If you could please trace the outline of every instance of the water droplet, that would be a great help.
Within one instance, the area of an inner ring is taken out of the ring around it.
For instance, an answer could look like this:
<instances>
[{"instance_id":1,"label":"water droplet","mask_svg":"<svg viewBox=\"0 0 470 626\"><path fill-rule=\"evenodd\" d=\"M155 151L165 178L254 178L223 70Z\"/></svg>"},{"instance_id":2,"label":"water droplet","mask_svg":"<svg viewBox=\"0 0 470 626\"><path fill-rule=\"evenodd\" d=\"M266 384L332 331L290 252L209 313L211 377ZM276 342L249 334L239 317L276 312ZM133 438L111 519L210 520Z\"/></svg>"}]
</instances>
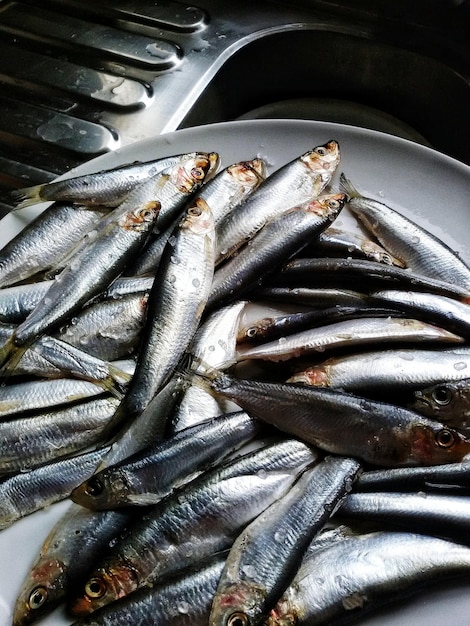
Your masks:
<instances>
[{"instance_id":1,"label":"water droplet","mask_svg":"<svg viewBox=\"0 0 470 626\"><path fill-rule=\"evenodd\" d=\"M177 607L178 612L182 614L188 614L190 609L190 606L188 602L182 600L178 602Z\"/></svg>"},{"instance_id":2,"label":"water droplet","mask_svg":"<svg viewBox=\"0 0 470 626\"><path fill-rule=\"evenodd\" d=\"M252 565L247 564L242 567L242 572L247 578L252 579L256 578L257 572L256 567Z\"/></svg>"},{"instance_id":3,"label":"water droplet","mask_svg":"<svg viewBox=\"0 0 470 626\"><path fill-rule=\"evenodd\" d=\"M258 478L263 479L263 480L267 478L267 471L262 469L257 472L257 474Z\"/></svg>"},{"instance_id":4,"label":"water droplet","mask_svg":"<svg viewBox=\"0 0 470 626\"><path fill-rule=\"evenodd\" d=\"M461 371L466 369L467 368L467 364L466 363L461 361L454 364L454 369L458 371Z\"/></svg>"},{"instance_id":5,"label":"water droplet","mask_svg":"<svg viewBox=\"0 0 470 626\"><path fill-rule=\"evenodd\" d=\"M285 536L284 532L280 531L276 531L276 532L274 535L274 541L278 543L283 543L285 538Z\"/></svg>"},{"instance_id":6,"label":"water droplet","mask_svg":"<svg viewBox=\"0 0 470 626\"><path fill-rule=\"evenodd\" d=\"M200 286L200 280L196 278L195 277L192 281L192 285L197 288Z\"/></svg>"},{"instance_id":7,"label":"water droplet","mask_svg":"<svg viewBox=\"0 0 470 626\"><path fill-rule=\"evenodd\" d=\"M416 236L414 236L411 238L411 242L414 244L419 244L420 242L420 237Z\"/></svg>"}]
</instances>

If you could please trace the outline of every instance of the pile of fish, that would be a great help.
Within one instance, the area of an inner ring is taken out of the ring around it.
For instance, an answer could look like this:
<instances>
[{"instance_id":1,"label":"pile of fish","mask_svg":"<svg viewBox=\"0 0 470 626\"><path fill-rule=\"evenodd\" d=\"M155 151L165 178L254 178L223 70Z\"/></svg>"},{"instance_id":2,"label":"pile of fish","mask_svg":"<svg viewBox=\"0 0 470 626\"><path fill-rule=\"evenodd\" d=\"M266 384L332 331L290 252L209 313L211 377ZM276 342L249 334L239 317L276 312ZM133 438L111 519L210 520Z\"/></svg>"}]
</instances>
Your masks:
<instances>
[{"instance_id":1,"label":"pile of fish","mask_svg":"<svg viewBox=\"0 0 470 626\"><path fill-rule=\"evenodd\" d=\"M470 574L469 517L470 269L447 245L396 210L359 192L340 168L340 145L331 139L270 173L260 157L221 168L218 153L190 152L16 191L18 208L45 201L52 202L0 251L0 435L0 529L57 501L72 498L67 512L52 529L18 593L12 624L22 626L39 621L62 604L76 625L146 625L277 626L360 622L366 612L412 593L433 581ZM337 218L343 211L356 221L354 230L340 229Z\"/></svg>"}]
</instances>

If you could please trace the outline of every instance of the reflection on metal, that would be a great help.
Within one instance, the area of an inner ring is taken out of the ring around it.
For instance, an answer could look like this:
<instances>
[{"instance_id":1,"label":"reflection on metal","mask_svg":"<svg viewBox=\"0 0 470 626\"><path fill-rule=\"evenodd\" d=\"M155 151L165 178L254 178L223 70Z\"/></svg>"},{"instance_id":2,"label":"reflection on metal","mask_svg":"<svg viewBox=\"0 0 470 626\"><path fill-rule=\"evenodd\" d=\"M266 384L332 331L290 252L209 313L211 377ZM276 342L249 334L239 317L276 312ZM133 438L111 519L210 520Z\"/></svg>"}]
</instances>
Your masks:
<instances>
[{"instance_id":1,"label":"reflection on metal","mask_svg":"<svg viewBox=\"0 0 470 626\"><path fill-rule=\"evenodd\" d=\"M292 2L237 0L202 0L192 7L176 0L42 0L2 0L0 10L0 214L9 207L4 190L39 183L108 150L185 126L234 119L274 103L297 99L322 99L349 102L389 114L442 151L470 163L469 144L458 139L465 135L470 99L470 72L463 6L451 0L416 0L411 6L408 0L357 0L353 8L348 0L297 0Z\"/></svg>"}]
</instances>

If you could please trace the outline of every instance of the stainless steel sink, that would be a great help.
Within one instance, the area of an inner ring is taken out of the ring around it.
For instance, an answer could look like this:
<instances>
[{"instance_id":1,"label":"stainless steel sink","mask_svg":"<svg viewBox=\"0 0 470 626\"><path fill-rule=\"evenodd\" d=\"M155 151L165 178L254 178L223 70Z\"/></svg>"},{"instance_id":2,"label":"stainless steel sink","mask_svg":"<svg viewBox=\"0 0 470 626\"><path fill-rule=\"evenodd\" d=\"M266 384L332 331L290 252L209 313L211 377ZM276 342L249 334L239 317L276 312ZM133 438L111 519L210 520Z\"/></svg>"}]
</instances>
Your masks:
<instances>
[{"instance_id":1,"label":"stainless steel sink","mask_svg":"<svg viewBox=\"0 0 470 626\"><path fill-rule=\"evenodd\" d=\"M234 0L201 0L196 7L171 0L156 3L151 0L45 0L39 5L35 0L0 0L0 212L11 208L8 189L40 183L102 153L139 140L184 127L244 117L303 117L350 123L383 130L420 141L469 164L470 60L468 53L469 0L393 0L308 0L291 2Z\"/></svg>"}]
</instances>

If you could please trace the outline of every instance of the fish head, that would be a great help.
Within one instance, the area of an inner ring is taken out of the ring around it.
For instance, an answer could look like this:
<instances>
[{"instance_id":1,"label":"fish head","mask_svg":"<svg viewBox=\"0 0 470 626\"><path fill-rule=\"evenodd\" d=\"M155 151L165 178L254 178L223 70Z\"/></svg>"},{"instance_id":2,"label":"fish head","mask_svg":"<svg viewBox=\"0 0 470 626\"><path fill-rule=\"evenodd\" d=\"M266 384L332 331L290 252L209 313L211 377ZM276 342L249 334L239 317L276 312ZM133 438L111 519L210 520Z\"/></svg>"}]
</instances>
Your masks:
<instances>
[{"instance_id":1,"label":"fish head","mask_svg":"<svg viewBox=\"0 0 470 626\"><path fill-rule=\"evenodd\" d=\"M84 616L123 597L125 597L137 589L138 585L138 579L135 570L123 562L119 561L115 563L108 563L96 569L85 583L82 595L72 600L69 608L74 615L80 616Z\"/></svg>"},{"instance_id":2,"label":"fish head","mask_svg":"<svg viewBox=\"0 0 470 626\"><path fill-rule=\"evenodd\" d=\"M259 585L248 581L237 581L239 582L227 585L222 589L218 590L214 598L209 622L210 626L254 626L261 623L263 616L263 611L265 604L266 593Z\"/></svg>"},{"instance_id":3,"label":"fish head","mask_svg":"<svg viewBox=\"0 0 470 626\"><path fill-rule=\"evenodd\" d=\"M213 216L209 206L202 198L196 198L189 204L181 224L182 228L188 230L197 235L205 235L213 232L214 226Z\"/></svg>"},{"instance_id":4,"label":"fish head","mask_svg":"<svg viewBox=\"0 0 470 626\"><path fill-rule=\"evenodd\" d=\"M68 580L67 566L61 560L43 558L38 561L27 577L16 600L13 617L13 626L25 626L35 622L51 612L63 601L67 592Z\"/></svg>"},{"instance_id":5,"label":"fish head","mask_svg":"<svg viewBox=\"0 0 470 626\"><path fill-rule=\"evenodd\" d=\"M132 209L124 214L120 224L124 229L142 232L147 232L152 228L159 214L161 207L161 203L158 201L149 201Z\"/></svg>"},{"instance_id":6,"label":"fish head","mask_svg":"<svg viewBox=\"0 0 470 626\"><path fill-rule=\"evenodd\" d=\"M129 485L123 472L117 471L108 472L106 469L91 477L73 490L71 494L72 501L85 507L94 510L103 510L123 505L128 503L127 495L129 490Z\"/></svg>"},{"instance_id":7,"label":"fish head","mask_svg":"<svg viewBox=\"0 0 470 626\"><path fill-rule=\"evenodd\" d=\"M210 153L197 153L193 156L175 166L171 171L170 178L180 192L184 194L190 194L199 188L203 183L208 181L214 174L217 170L220 161L217 153L214 152Z\"/></svg>"},{"instance_id":8,"label":"fish head","mask_svg":"<svg viewBox=\"0 0 470 626\"><path fill-rule=\"evenodd\" d=\"M255 159L251 161L245 161L234 164L228 167L227 170L234 180L238 183L249 189L253 189L261 183L265 176L265 171L264 162L260 159Z\"/></svg>"},{"instance_id":9,"label":"fish head","mask_svg":"<svg viewBox=\"0 0 470 626\"><path fill-rule=\"evenodd\" d=\"M412 426L409 432L410 437L409 458L411 464L432 465L460 462L464 457L470 453L470 440L462 433L437 421L433 423L429 420L428 422L419 423Z\"/></svg>"},{"instance_id":10,"label":"fish head","mask_svg":"<svg viewBox=\"0 0 470 626\"><path fill-rule=\"evenodd\" d=\"M325 175L329 180L339 164L340 160L340 147L338 142L334 140L331 140L324 144L317 146L312 150L301 156L301 159L309 169L316 174Z\"/></svg>"},{"instance_id":11,"label":"fish head","mask_svg":"<svg viewBox=\"0 0 470 626\"><path fill-rule=\"evenodd\" d=\"M467 427L467 419L470 414L470 382L466 380L457 383L443 382L415 392L411 408L424 415L428 416L456 427Z\"/></svg>"},{"instance_id":12,"label":"fish head","mask_svg":"<svg viewBox=\"0 0 470 626\"><path fill-rule=\"evenodd\" d=\"M306 209L309 213L313 213L319 217L334 220L345 204L347 200L347 195L343 193L337 193L335 194L328 194L320 196L307 204Z\"/></svg>"}]
</instances>

